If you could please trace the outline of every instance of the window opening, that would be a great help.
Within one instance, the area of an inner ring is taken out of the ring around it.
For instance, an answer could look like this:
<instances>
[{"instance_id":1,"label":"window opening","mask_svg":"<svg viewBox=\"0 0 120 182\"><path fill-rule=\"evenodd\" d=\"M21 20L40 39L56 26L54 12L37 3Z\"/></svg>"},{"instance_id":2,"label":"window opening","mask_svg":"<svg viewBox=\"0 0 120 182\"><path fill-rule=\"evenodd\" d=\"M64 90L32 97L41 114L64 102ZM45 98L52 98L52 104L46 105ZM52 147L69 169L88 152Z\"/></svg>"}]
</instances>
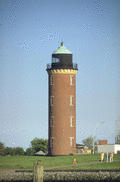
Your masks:
<instances>
[{"instance_id":1,"label":"window opening","mask_svg":"<svg viewBox=\"0 0 120 182\"><path fill-rule=\"evenodd\" d=\"M54 127L54 116L51 116L50 121L50 127Z\"/></svg>"},{"instance_id":2,"label":"window opening","mask_svg":"<svg viewBox=\"0 0 120 182\"><path fill-rule=\"evenodd\" d=\"M73 145L74 137L70 137L70 146L73 147Z\"/></svg>"},{"instance_id":3,"label":"window opening","mask_svg":"<svg viewBox=\"0 0 120 182\"><path fill-rule=\"evenodd\" d=\"M54 146L54 137L51 137L50 142L50 146L52 150Z\"/></svg>"},{"instance_id":4,"label":"window opening","mask_svg":"<svg viewBox=\"0 0 120 182\"><path fill-rule=\"evenodd\" d=\"M51 96L50 99L50 105L53 106L54 104L54 96Z\"/></svg>"},{"instance_id":5,"label":"window opening","mask_svg":"<svg viewBox=\"0 0 120 182\"><path fill-rule=\"evenodd\" d=\"M70 116L70 127L73 127L73 116Z\"/></svg>"},{"instance_id":6,"label":"window opening","mask_svg":"<svg viewBox=\"0 0 120 182\"><path fill-rule=\"evenodd\" d=\"M73 106L73 96L70 96L70 106Z\"/></svg>"},{"instance_id":7,"label":"window opening","mask_svg":"<svg viewBox=\"0 0 120 182\"><path fill-rule=\"evenodd\" d=\"M61 60L59 58L52 58L52 63L57 63Z\"/></svg>"},{"instance_id":8,"label":"window opening","mask_svg":"<svg viewBox=\"0 0 120 182\"><path fill-rule=\"evenodd\" d=\"M73 85L73 75L70 75L70 85Z\"/></svg>"},{"instance_id":9,"label":"window opening","mask_svg":"<svg viewBox=\"0 0 120 182\"><path fill-rule=\"evenodd\" d=\"M50 75L50 85L54 85L54 76L52 75Z\"/></svg>"}]
</instances>

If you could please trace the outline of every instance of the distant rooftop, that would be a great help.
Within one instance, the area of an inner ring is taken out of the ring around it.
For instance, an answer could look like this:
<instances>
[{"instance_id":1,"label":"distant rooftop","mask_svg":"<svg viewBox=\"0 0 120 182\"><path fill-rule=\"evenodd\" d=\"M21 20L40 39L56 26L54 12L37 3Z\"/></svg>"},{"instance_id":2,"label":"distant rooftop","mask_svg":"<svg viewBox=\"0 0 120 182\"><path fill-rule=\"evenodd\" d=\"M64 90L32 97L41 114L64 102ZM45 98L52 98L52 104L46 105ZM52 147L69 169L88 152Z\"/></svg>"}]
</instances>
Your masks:
<instances>
[{"instance_id":1,"label":"distant rooftop","mask_svg":"<svg viewBox=\"0 0 120 182\"><path fill-rule=\"evenodd\" d=\"M62 41L61 44L61 46L54 51L53 54L72 54L71 50L70 52L64 45Z\"/></svg>"}]
</instances>

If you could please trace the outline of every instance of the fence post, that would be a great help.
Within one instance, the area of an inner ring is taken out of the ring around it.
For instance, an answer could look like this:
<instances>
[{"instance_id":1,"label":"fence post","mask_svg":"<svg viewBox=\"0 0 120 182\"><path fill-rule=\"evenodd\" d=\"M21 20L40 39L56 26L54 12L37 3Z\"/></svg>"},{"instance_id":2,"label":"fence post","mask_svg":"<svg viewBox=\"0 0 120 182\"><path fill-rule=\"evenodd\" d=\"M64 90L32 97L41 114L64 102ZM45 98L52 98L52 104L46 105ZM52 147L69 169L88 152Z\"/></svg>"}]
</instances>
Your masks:
<instances>
[{"instance_id":1,"label":"fence post","mask_svg":"<svg viewBox=\"0 0 120 182\"><path fill-rule=\"evenodd\" d=\"M33 177L33 182L43 182L43 167L40 161L39 162L38 160L34 166L34 167L33 174L34 172Z\"/></svg>"}]
</instances>

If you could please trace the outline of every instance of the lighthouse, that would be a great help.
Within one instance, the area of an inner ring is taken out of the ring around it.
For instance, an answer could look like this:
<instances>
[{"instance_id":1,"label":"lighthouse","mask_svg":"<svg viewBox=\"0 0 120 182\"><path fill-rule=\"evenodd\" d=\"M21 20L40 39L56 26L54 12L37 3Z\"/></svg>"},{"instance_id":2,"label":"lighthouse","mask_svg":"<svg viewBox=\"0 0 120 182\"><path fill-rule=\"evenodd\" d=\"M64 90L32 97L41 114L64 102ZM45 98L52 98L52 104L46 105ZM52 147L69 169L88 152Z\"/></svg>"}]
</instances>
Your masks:
<instances>
[{"instance_id":1,"label":"lighthouse","mask_svg":"<svg viewBox=\"0 0 120 182\"><path fill-rule=\"evenodd\" d=\"M63 41L60 46L53 52L52 56L52 60L51 64L48 64L46 69L48 73L48 87L49 91L48 92L49 94L48 99L49 104L48 109L49 107L48 128L48 155L54 156L55 155L66 155L75 154L76 152L76 74L78 70L77 64L73 64L72 57L72 53L64 46Z\"/></svg>"}]
</instances>

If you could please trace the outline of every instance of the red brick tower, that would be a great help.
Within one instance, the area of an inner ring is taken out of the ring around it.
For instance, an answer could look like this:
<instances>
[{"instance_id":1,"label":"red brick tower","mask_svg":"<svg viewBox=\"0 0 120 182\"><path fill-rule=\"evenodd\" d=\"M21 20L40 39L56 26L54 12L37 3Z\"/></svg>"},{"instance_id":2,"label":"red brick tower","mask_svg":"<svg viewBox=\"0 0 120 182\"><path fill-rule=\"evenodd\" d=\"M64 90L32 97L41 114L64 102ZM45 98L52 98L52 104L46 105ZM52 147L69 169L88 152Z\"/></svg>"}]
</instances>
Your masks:
<instances>
[{"instance_id":1,"label":"red brick tower","mask_svg":"<svg viewBox=\"0 0 120 182\"><path fill-rule=\"evenodd\" d=\"M72 54L61 42L61 45L57 50L53 52L52 57L52 63L47 65L47 70L49 77L49 130L49 134L48 151L49 155L67 155L71 154L76 153L76 74L78 70L77 65L72 63Z\"/></svg>"}]
</instances>

